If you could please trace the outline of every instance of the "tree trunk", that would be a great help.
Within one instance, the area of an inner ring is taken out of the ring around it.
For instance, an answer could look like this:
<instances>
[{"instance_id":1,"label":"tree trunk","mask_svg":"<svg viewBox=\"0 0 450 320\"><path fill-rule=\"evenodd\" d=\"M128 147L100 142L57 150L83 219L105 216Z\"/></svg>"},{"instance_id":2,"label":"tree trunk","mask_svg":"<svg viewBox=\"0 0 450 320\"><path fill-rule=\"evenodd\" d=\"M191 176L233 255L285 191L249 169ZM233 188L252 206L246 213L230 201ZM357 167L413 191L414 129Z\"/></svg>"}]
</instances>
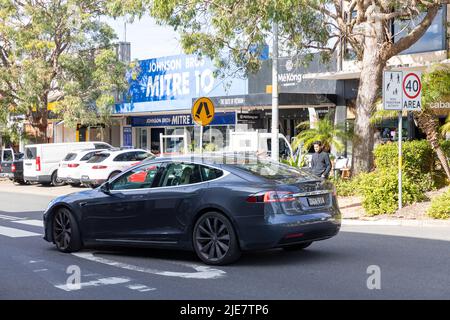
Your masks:
<instances>
[{"instance_id":1,"label":"tree trunk","mask_svg":"<svg viewBox=\"0 0 450 320\"><path fill-rule=\"evenodd\" d=\"M419 112L415 112L414 115L418 123L419 128L425 133L427 141L429 142L432 148L435 152L449 180L450 178L450 168L446 156L443 151L439 143L440 137L438 129L439 127L439 123L436 117L431 110L425 108Z\"/></svg>"},{"instance_id":2,"label":"tree trunk","mask_svg":"<svg viewBox=\"0 0 450 320\"><path fill-rule=\"evenodd\" d=\"M381 86L383 68L385 67L386 62L380 58L379 52L379 48L376 37L367 37L365 40L365 46L357 98L356 101L356 118L355 120L352 159L352 174L357 175L360 173L370 171L373 167L373 156L374 134L372 125L370 123L370 118L373 112L376 100L379 95L379 90Z\"/></svg>"}]
</instances>

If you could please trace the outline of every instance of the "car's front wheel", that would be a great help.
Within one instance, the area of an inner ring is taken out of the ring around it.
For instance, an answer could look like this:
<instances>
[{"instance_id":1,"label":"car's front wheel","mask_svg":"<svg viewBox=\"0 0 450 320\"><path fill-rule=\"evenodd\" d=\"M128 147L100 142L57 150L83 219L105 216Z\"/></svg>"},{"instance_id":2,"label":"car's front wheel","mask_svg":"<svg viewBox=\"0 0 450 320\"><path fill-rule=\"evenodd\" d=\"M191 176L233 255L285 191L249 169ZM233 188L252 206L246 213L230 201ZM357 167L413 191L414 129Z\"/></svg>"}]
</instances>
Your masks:
<instances>
[{"instance_id":1,"label":"car's front wheel","mask_svg":"<svg viewBox=\"0 0 450 320\"><path fill-rule=\"evenodd\" d=\"M54 214L53 221L53 239L58 250L62 252L72 252L80 250L82 247L82 243L80 233L77 222L74 217L72 213L69 209L65 208L61 208Z\"/></svg>"},{"instance_id":2,"label":"car's front wheel","mask_svg":"<svg viewBox=\"0 0 450 320\"><path fill-rule=\"evenodd\" d=\"M216 212L210 212L201 216L195 224L193 232L193 241L195 252L201 260L207 264L216 265L223 265L231 263L235 261L240 257L241 253L238 242L237 236L231 223L223 214Z\"/></svg>"}]
</instances>

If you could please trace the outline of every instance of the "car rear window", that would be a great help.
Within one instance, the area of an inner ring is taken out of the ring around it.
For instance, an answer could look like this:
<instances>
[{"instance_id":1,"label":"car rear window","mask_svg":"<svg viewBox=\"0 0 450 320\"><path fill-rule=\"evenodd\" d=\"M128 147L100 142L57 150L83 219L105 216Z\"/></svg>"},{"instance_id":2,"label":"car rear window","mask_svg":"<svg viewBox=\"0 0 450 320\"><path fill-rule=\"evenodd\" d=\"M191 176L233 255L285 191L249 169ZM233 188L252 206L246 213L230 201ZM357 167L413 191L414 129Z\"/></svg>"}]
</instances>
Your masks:
<instances>
[{"instance_id":1,"label":"car rear window","mask_svg":"<svg viewBox=\"0 0 450 320\"><path fill-rule=\"evenodd\" d=\"M77 155L76 153L68 153L64 159L63 161L71 161L75 159Z\"/></svg>"},{"instance_id":2,"label":"car rear window","mask_svg":"<svg viewBox=\"0 0 450 320\"><path fill-rule=\"evenodd\" d=\"M2 160L5 161L13 161L13 152L10 150L3 150Z\"/></svg>"},{"instance_id":3,"label":"car rear window","mask_svg":"<svg viewBox=\"0 0 450 320\"><path fill-rule=\"evenodd\" d=\"M91 159L97 152L98 154L98 151L93 151L95 152L90 152L83 156L80 160L81 161L87 161Z\"/></svg>"},{"instance_id":4,"label":"car rear window","mask_svg":"<svg viewBox=\"0 0 450 320\"><path fill-rule=\"evenodd\" d=\"M100 153L95 155L86 162L89 163L99 163L103 161L109 157L111 155L108 153Z\"/></svg>"},{"instance_id":5,"label":"car rear window","mask_svg":"<svg viewBox=\"0 0 450 320\"><path fill-rule=\"evenodd\" d=\"M36 159L37 151L36 147L29 147L25 148L25 159L28 160L32 160Z\"/></svg>"},{"instance_id":6,"label":"car rear window","mask_svg":"<svg viewBox=\"0 0 450 320\"><path fill-rule=\"evenodd\" d=\"M311 174L296 168L282 164L266 161L256 160L258 161L252 161L248 163L239 163L231 164L238 168L259 176L263 177L267 179L275 180L285 178L293 178L306 181L308 180L312 180L315 178Z\"/></svg>"}]
</instances>

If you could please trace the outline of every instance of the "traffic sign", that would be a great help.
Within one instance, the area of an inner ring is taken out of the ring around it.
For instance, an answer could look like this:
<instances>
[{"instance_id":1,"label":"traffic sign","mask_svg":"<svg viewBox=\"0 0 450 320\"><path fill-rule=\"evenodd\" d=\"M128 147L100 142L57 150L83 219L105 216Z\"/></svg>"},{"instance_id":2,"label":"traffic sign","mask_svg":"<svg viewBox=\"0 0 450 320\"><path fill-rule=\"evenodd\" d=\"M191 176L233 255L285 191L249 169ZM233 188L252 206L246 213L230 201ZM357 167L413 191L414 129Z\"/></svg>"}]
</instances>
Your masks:
<instances>
[{"instance_id":1,"label":"traffic sign","mask_svg":"<svg viewBox=\"0 0 450 320\"><path fill-rule=\"evenodd\" d=\"M403 73L400 71L385 71L383 79L383 102L385 110L401 110L402 106L402 85Z\"/></svg>"},{"instance_id":2,"label":"traffic sign","mask_svg":"<svg viewBox=\"0 0 450 320\"><path fill-rule=\"evenodd\" d=\"M421 72L401 71L385 71L383 75L383 104L385 110L398 110L417 111L421 109L421 90L422 92L421 76Z\"/></svg>"},{"instance_id":3,"label":"traffic sign","mask_svg":"<svg viewBox=\"0 0 450 320\"><path fill-rule=\"evenodd\" d=\"M209 124L214 119L215 111L214 105L210 98L204 97L200 97L202 98L197 99L193 105L191 112L193 121L199 125L201 126L205 126Z\"/></svg>"},{"instance_id":4,"label":"traffic sign","mask_svg":"<svg viewBox=\"0 0 450 320\"><path fill-rule=\"evenodd\" d=\"M421 72L405 72L402 85L403 95L402 107L408 111L413 110L421 110L421 94L422 90L421 77Z\"/></svg>"}]
</instances>

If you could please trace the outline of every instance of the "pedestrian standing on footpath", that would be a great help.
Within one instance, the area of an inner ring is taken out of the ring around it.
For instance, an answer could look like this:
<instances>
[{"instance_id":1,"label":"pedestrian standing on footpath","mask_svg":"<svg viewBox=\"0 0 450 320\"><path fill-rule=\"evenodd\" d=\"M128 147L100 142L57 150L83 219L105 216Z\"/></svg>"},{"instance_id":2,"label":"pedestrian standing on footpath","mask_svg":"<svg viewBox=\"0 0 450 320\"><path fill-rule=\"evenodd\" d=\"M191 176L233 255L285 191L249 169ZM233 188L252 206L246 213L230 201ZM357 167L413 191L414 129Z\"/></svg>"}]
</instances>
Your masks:
<instances>
[{"instance_id":1,"label":"pedestrian standing on footpath","mask_svg":"<svg viewBox=\"0 0 450 320\"><path fill-rule=\"evenodd\" d=\"M329 155L327 152L323 151L323 147L321 141L317 141L313 143L315 152L312 157L311 162L311 168L313 173L318 176L324 178L328 178L329 175L331 170L331 163Z\"/></svg>"}]
</instances>

